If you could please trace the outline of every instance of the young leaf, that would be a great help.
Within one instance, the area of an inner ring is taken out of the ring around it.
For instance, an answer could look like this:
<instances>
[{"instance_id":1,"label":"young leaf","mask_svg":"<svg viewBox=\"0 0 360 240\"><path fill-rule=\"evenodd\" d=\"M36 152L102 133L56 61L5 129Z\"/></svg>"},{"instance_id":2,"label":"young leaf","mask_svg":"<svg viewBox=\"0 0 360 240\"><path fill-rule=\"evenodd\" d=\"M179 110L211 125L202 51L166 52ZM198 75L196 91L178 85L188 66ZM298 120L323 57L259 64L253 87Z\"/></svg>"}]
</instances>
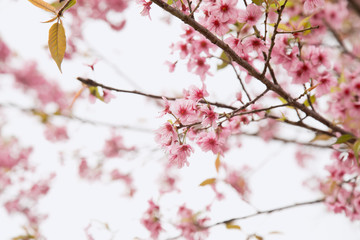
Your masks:
<instances>
[{"instance_id":1,"label":"young leaf","mask_svg":"<svg viewBox=\"0 0 360 240\"><path fill-rule=\"evenodd\" d=\"M49 31L49 38L48 43L52 58L53 58L57 65L61 73L61 64L65 54L66 46L66 39L65 32L64 28L61 23L58 22L53 24Z\"/></svg>"},{"instance_id":2,"label":"young leaf","mask_svg":"<svg viewBox=\"0 0 360 240\"><path fill-rule=\"evenodd\" d=\"M358 166L360 165L359 160L360 143L360 139L359 139L354 143L353 148L353 150Z\"/></svg>"},{"instance_id":3,"label":"young leaf","mask_svg":"<svg viewBox=\"0 0 360 240\"><path fill-rule=\"evenodd\" d=\"M58 13L57 15L61 16L63 12L64 11L70 8L74 5L76 4L76 0L68 0L59 8Z\"/></svg>"},{"instance_id":4,"label":"young leaf","mask_svg":"<svg viewBox=\"0 0 360 240\"><path fill-rule=\"evenodd\" d=\"M34 5L46 11L51 12L55 14L56 14L56 8L50 4L42 0L27 0L30 2Z\"/></svg>"},{"instance_id":5,"label":"young leaf","mask_svg":"<svg viewBox=\"0 0 360 240\"><path fill-rule=\"evenodd\" d=\"M219 172L220 165L221 165L220 159L220 155L218 152L217 157L215 161L215 167L217 172Z\"/></svg>"},{"instance_id":6,"label":"young leaf","mask_svg":"<svg viewBox=\"0 0 360 240\"><path fill-rule=\"evenodd\" d=\"M324 141L331 139L333 137L326 134L323 134L319 133L321 134L316 134L315 137L309 142L321 141L319 140Z\"/></svg>"},{"instance_id":7,"label":"young leaf","mask_svg":"<svg viewBox=\"0 0 360 240\"><path fill-rule=\"evenodd\" d=\"M236 229L241 230L241 227L238 225L232 224L232 222L227 222L226 224L226 228L229 229Z\"/></svg>"},{"instance_id":8,"label":"young leaf","mask_svg":"<svg viewBox=\"0 0 360 240\"><path fill-rule=\"evenodd\" d=\"M204 180L201 184L200 182L200 186L204 186L215 183L216 179L217 178L211 178Z\"/></svg>"},{"instance_id":9,"label":"young leaf","mask_svg":"<svg viewBox=\"0 0 360 240\"><path fill-rule=\"evenodd\" d=\"M100 94L98 88L99 87L93 86L89 86L88 89L89 87L90 94L97 98L98 99L102 101L104 101L104 99Z\"/></svg>"},{"instance_id":10,"label":"young leaf","mask_svg":"<svg viewBox=\"0 0 360 240\"><path fill-rule=\"evenodd\" d=\"M316 99L316 96L315 95L311 95L310 98L310 104L307 98L306 100L305 100L303 104L307 107L309 107L311 102L311 104L315 103Z\"/></svg>"},{"instance_id":11,"label":"young leaf","mask_svg":"<svg viewBox=\"0 0 360 240\"><path fill-rule=\"evenodd\" d=\"M341 135L334 144L338 144L345 143L350 140L352 139L356 139L355 138L353 135L349 134L343 134L345 135Z\"/></svg>"},{"instance_id":12,"label":"young leaf","mask_svg":"<svg viewBox=\"0 0 360 240\"><path fill-rule=\"evenodd\" d=\"M222 63L217 65L217 70L220 70L224 68L228 65L230 60L229 59L226 53L223 51L220 56L220 57L222 61Z\"/></svg>"}]
</instances>

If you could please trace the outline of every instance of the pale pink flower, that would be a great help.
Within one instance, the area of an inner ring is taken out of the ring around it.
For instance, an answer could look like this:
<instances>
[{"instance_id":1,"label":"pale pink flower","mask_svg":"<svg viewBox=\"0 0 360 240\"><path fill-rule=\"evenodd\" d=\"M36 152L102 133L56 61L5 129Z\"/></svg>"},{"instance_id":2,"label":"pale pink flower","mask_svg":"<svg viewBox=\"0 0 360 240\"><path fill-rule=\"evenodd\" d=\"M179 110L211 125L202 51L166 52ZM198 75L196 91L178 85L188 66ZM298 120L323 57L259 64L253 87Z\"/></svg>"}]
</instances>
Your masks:
<instances>
[{"instance_id":1,"label":"pale pink flower","mask_svg":"<svg viewBox=\"0 0 360 240\"><path fill-rule=\"evenodd\" d=\"M163 105L164 110L160 112L159 117L161 117L167 114L171 113L170 108L170 102L164 97L162 97L162 98L164 102L164 107Z\"/></svg>"},{"instance_id":2,"label":"pale pink flower","mask_svg":"<svg viewBox=\"0 0 360 240\"><path fill-rule=\"evenodd\" d=\"M188 167L189 163L187 160L187 158L192 154L190 153L195 151L194 150L190 145L186 144L173 144L170 149L169 164L172 166L176 165L179 168L181 168L186 164Z\"/></svg>"},{"instance_id":3,"label":"pale pink flower","mask_svg":"<svg viewBox=\"0 0 360 240\"><path fill-rule=\"evenodd\" d=\"M206 26L208 29L209 30L220 36L222 36L229 31L228 23L227 22L223 22L216 16L211 15L207 20Z\"/></svg>"},{"instance_id":4,"label":"pale pink flower","mask_svg":"<svg viewBox=\"0 0 360 240\"><path fill-rule=\"evenodd\" d=\"M304 11L307 15L308 14L312 13L316 11L322 7L323 7L325 2L323 1L325 0L305 0L304 5Z\"/></svg>"},{"instance_id":5,"label":"pale pink flower","mask_svg":"<svg viewBox=\"0 0 360 240\"><path fill-rule=\"evenodd\" d=\"M45 137L48 141L55 142L64 141L69 139L69 137L67 133L67 130L65 126L57 126L50 124L49 123L46 127L45 133Z\"/></svg>"},{"instance_id":6,"label":"pale pink flower","mask_svg":"<svg viewBox=\"0 0 360 240\"><path fill-rule=\"evenodd\" d=\"M212 15L216 16L218 17L220 21L225 22L231 23L235 23L238 16L238 9L237 11L236 5L238 1L236 0L220 0L218 1L217 1L212 5L208 8Z\"/></svg>"},{"instance_id":7,"label":"pale pink flower","mask_svg":"<svg viewBox=\"0 0 360 240\"><path fill-rule=\"evenodd\" d=\"M105 145L103 149L103 153L106 157L111 158L117 157L121 157L123 153L128 151L132 151L136 148L133 147L129 148L124 145L122 136L118 135L112 135L112 136L110 139L106 140Z\"/></svg>"},{"instance_id":8,"label":"pale pink flower","mask_svg":"<svg viewBox=\"0 0 360 240\"><path fill-rule=\"evenodd\" d=\"M168 122L167 122L155 132L155 141L163 147L169 147L176 139L177 141L177 134L173 126L173 125Z\"/></svg>"},{"instance_id":9,"label":"pale pink flower","mask_svg":"<svg viewBox=\"0 0 360 240\"><path fill-rule=\"evenodd\" d=\"M187 93L187 98L193 101L197 102L209 96L209 93L207 92L205 84L204 83L201 89L193 85L192 84L189 88L189 91Z\"/></svg>"},{"instance_id":10,"label":"pale pink flower","mask_svg":"<svg viewBox=\"0 0 360 240\"><path fill-rule=\"evenodd\" d=\"M226 182L232 186L241 196L242 198L247 199L249 194L250 194L250 190L247 183L246 179L244 177L244 173L248 170L246 167L238 171L227 171Z\"/></svg>"},{"instance_id":11,"label":"pale pink flower","mask_svg":"<svg viewBox=\"0 0 360 240\"><path fill-rule=\"evenodd\" d=\"M327 72L323 72L317 79L318 85L316 88L316 92L318 96L322 96L322 95L330 93L331 87L336 86L337 82L337 81L334 76L330 75L331 74Z\"/></svg>"},{"instance_id":12,"label":"pale pink flower","mask_svg":"<svg viewBox=\"0 0 360 240\"><path fill-rule=\"evenodd\" d=\"M194 57L190 59L187 65L188 70L189 72L193 70L195 67L195 74L199 75L202 81L204 81L206 77L206 75L210 75L210 73L208 72L210 68L210 65L206 64L206 58L198 56L194 56Z\"/></svg>"},{"instance_id":13,"label":"pale pink flower","mask_svg":"<svg viewBox=\"0 0 360 240\"><path fill-rule=\"evenodd\" d=\"M223 154L222 147L223 144L224 146L224 142L223 139L219 138L218 137L214 132L203 132L199 134L197 139L196 142L199 145L202 150L206 152L210 150L214 153L212 154L219 154L217 153Z\"/></svg>"},{"instance_id":14,"label":"pale pink flower","mask_svg":"<svg viewBox=\"0 0 360 240\"><path fill-rule=\"evenodd\" d=\"M181 236L186 239L189 240L202 239L208 235L208 229L204 227L206 222L210 220L210 219L206 217L204 218L199 218L198 215L193 213L192 210L189 209L184 205L179 208L178 212L178 216L180 217L178 224L176 224L176 228L180 229L181 231Z\"/></svg>"},{"instance_id":15,"label":"pale pink flower","mask_svg":"<svg viewBox=\"0 0 360 240\"><path fill-rule=\"evenodd\" d=\"M149 206L146 212L141 220L141 222L146 228L146 229L150 231L152 240L153 239L158 239L158 237L161 231L163 230L160 221L160 217L159 206L155 204L152 200L148 200Z\"/></svg>"},{"instance_id":16,"label":"pale pink flower","mask_svg":"<svg viewBox=\"0 0 360 240\"><path fill-rule=\"evenodd\" d=\"M201 114L204 118L202 121L202 125L205 127L211 126L212 127L215 129L217 127L218 113L214 112L214 107L209 105L203 105L200 109Z\"/></svg>"},{"instance_id":17,"label":"pale pink flower","mask_svg":"<svg viewBox=\"0 0 360 240\"><path fill-rule=\"evenodd\" d=\"M178 99L174 101L170 107L171 112L177 117L182 124L189 124L193 123L196 119L196 102L192 101L193 100Z\"/></svg>"},{"instance_id":18,"label":"pale pink flower","mask_svg":"<svg viewBox=\"0 0 360 240\"><path fill-rule=\"evenodd\" d=\"M251 36L247 38L243 41L244 50L248 53L252 51L256 51L257 52L259 57L261 57L263 56L262 52L267 52L267 48L264 41L261 40L261 39L254 36Z\"/></svg>"},{"instance_id":19,"label":"pale pink flower","mask_svg":"<svg viewBox=\"0 0 360 240\"><path fill-rule=\"evenodd\" d=\"M169 69L170 74L171 73L174 72L177 62L178 61L173 62L167 61L165 61L165 64L168 65Z\"/></svg>"},{"instance_id":20,"label":"pale pink flower","mask_svg":"<svg viewBox=\"0 0 360 240\"><path fill-rule=\"evenodd\" d=\"M246 9L247 10L240 10L238 20L239 22L248 24L250 26L256 25L256 24L260 19L263 13L260 7L255 4L249 4Z\"/></svg>"},{"instance_id":21,"label":"pale pink flower","mask_svg":"<svg viewBox=\"0 0 360 240\"><path fill-rule=\"evenodd\" d=\"M100 178L102 174L102 172L100 168L91 168L89 167L86 159L84 158L82 158L79 165L78 169L78 173L80 177L91 181L96 180Z\"/></svg>"},{"instance_id":22,"label":"pale pink flower","mask_svg":"<svg viewBox=\"0 0 360 240\"><path fill-rule=\"evenodd\" d=\"M108 89L103 89L103 98L105 103L108 103L112 100L110 99L116 98L115 95L112 94L111 91L107 90Z\"/></svg>"},{"instance_id":23,"label":"pale pink flower","mask_svg":"<svg viewBox=\"0 0 360 240\"><path fill-rule=\"evenodd\" d=\"M308 62L298 61L295 64L294 62L292 69L290 69L289 74L293 79L293 83L299 84L303 84L309 82L313 74L313 72L312 68Z\"/></svg>"},{"instance_id":24,"label":"pale pink flower","mask_svg":"<svg viewBox=\"0 0 360 240\"><path fill-rule=\"evenodd\" d=\"M232 50L233 50L239 55L243 54L243 46L240 39L235 37L231 35L232 36L230 36L223 41L228 44Z\"/></svg>"},{"instance_id":25,"label":"pale pink flower","mask_svg":"<svg viewBox=\"0 0 360 240\"><path fill-rule=\"evenodd\" d=\"M9 57L11 53L11 52L7 45L0 39L0 62L5 62Z\"/></svg>"},{"instance_id":26,"label":"pale pink flower","mask_svg":"<svg viewBox=\"0 0 360 240\"><path fill-rule=\"evenodd\" d=\"M137 0L135 1L139 4L142 4L143 8L142 12L141 10L141 15L144 16L148 16L151 21L150 13L151 7L152 2L150 1L146 2L148 1L142 0Z\"/></svg>"}]
</instances>

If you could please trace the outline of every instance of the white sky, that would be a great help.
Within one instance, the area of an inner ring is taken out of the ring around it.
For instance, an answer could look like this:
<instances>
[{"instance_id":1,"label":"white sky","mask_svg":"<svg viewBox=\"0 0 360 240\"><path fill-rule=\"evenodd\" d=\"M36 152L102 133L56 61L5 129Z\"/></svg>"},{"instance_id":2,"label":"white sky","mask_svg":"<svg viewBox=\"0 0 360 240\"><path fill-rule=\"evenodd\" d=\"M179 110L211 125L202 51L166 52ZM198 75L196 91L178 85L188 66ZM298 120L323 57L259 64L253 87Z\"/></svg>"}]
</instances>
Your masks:
<instances>
[{"instance_id":1,"label":"white sky","mask_svg":"<svg viewBox=\"0 0 360 240\"><path fill-rule=\"evenodd\" d=\"M35 120L24 119L22 113L8 111L10 123L5 129L3 134L20 136L25 145L30 145L36 142L37 148L32 157L42 171L56 170L57 176L50 194L40 202L41 211L49 213L49 217L42 226L44 234L51 240L75 239L80 240L85 239L83 228L92 220L109 223L111 229L118 231L114 239L132 239L136 236L146 240L149 234L138 222L147 207L146 201L151 198L156 199L154 183L159 173L159 162L164 161L162 151L150 152L154 148L152 135L129 131L118 131L125 136L125 143L142 146L145 150L133 159L138 161L135 173L136 184L141 187L134 199L122 198L123 185L95 183L91 184L79 179L77 175L77 163L73 161L71 153L65 154L65 166L60 165L57 155L57 150L69 151L80 147L84 153L91 155L93 150L101 150L104 137L109 137L109 131L105 128L75 123L70 125L70 136L74 138L72 142L53 146L42 138L43 127ZM153 21L141 16L139 6L132 5L126 14L127 24L125 30L118 33L110 32L105 23L89 22L86 26L84 36L89 45L115 65L144 91L157 94L165 93L171 96L181 93L182 89L192 84L200 84L199 77L186 73L186 66L179 66L174 74L169 74L165 61L177 59L170 55L169 45L178 39L180 27L177 20L173 19L173 25L169 26L159 19L164 16L154 5L151 13ZM26 1L0 0L0 36L13 47L17 49L19 55L25 60L35 59L43 70L67 89L78 89L80 85L75 79L77 76L90 77L113 86L129 89L135 88L103 61L96 64L96 73L91 73L84 64L90 63L97 57L90 57L88 61L63 62L63 75L59 73L56 64L48 57L49 53L44 47L47 41L47 35L50 24L39 23L48 19L48 14L37 9ZM289 204L315 199L317 195L302 187L302 181L310 175L308 171L297 169L294 158L294 147L278 143L270 144L251 138L243 138L243 148L226 155L225 161L230 161L236 166L241 166L244 162L255 168L264 164L251 178L252 202L259 209L264 210ZM337 240L341 239L356 240L360 238L360 223L352 223L344 216L327 213L323 205L316 205L253 218L237 223L242 227L243 231L226 230L224 226L213 228L210 239L245 239L244 233L256 233L263 236L272 231L278 231L283 233L265 237L265 239L290 239L294 240L315 239ZM142 97L116 94L117 98L108 105L100 103L92 105L85 101L75 106L76 114L85 118L124 125L134 125L155 130L165 119L156 119L159 109ZM216 176L213 164L215 156L203 153L198 150L190 159L190 167L178 170L184 181L179 185L183 191L182 195L171 194L161 199L160 203L166 220L175 215L176 207L184 202L195 211L203 209L214 197L209 187L201 188L197 185L207 178ZM213 72L215 76L207 80L209 91L215 99L226 102L232 101L235 92L240 88L230 71ZM221 220L253 213L230 189L227 199L212 206L212 221ZM0 239L9 239L20 233L19 224L21 217L9 217L4 210L0 207ZM319 151L312 171L316 173L329 157L329 152ZM6 102L16 102L21 104L21 96L17 93L1 92L0 100ZM98 240L110 239L100 227ZM2 89L8 87L12 84L1 82ZM177 236L177 231L161 237ZM219 189L229 190L225 185Z\"/></svg>"}]
</instances>

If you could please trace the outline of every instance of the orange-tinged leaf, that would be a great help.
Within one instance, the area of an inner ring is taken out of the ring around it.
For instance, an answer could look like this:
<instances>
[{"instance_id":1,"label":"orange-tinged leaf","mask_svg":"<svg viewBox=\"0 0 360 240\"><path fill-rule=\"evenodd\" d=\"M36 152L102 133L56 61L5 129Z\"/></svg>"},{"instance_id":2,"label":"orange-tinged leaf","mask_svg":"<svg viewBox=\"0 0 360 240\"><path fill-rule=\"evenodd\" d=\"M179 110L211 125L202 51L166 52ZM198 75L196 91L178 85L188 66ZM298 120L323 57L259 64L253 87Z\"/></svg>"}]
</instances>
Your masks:
<instances>
[{"instance_id":1,"label":"orange-tinged leaf","mask_svg":"<svg viewBox=\"0 0 360 240\"><path fill-rule=\"evenodd\" d=\"M63 11L64 11L70 8L74 5L76 4L76 0L67 0L60 8L59 6L58 15L60 15L61 16Z\"/></svg>"},{"instance_id":2,"label":"orange-tinged leaf","mask_svg":"<svg viewBox=\"0 0 360 240\"><path fill-rule=\"evenodd\" d=\"M310 142L320 141L318 140L324 141L328 140L332 138L333 137L326 134L316 134L316 135Z\"/></svg>"},{"instance_id":3,"label":"orange-tinged leaf","mask_svg":"<svg viewBox=\"0 0 360 240\"><path fill-rule=\"evenodd\" d=\"M49 23L55 21L58 17L59 16L55 16L55 17L49 20L42 22L43 23Z\"/></svg>"},{"instance_id":4,"label":"orange-tinged leaf","mask_svg":"<svg viewBox=\"0 0 360 240\"><path fill-rule=\"evenodd\" d=\"M215 183L216 182L216 178L211 178L204 180L201 184L200 182L200 186L204 186Z\"/></svg>"},{"instance_id":5,"label":"orange-tinged leaf","mask_svg":"<svg viewBox=\"0 0 360 240\"><path fill-rule=\"evenodd\" d=\"M221 165L220 159L220 155L218 152L217 157L215 161L215 167L217 172L219 172L220 165Z\"/></svg>"},{"instance_id":6,"label":"orange-tinged leaf","mask_svg":"<svg viewBox=\"0 0 360 240\"><path fill-rule=\"evenodd\" d=\"M229 229L236 229L241 230L241 227L238 225L232 224L232 222L227 222L226 224L226 228Z\"/></svg>"},{"instance_id":7,"label":"orange-tinged leaf","mask_svg":"<svg viewBox=\"0 0 360 240\"><path fill-rule=\"evenodd\" d=\"M255 234L254 237L259 240L263 240L263 237L260 236Z\"/></svg>"},{"instance_id":8,"label":"orange-tinged leaf","mask_svg":"<svg viewBox=\"0 0 360 240\"><path fill-rule=\"evenodd\" d=\"M48 43L52 58L54 59L61 73L61 64L65 54L66 46L66 39L65 32L64 28L61 23L58 22L53 24L49 31L49 38Z\"/></svg>"},{"instance_id":9,"label":"orange-tinged leaf","mask_svg":"<svg viewBox=\"0 0 360 240\"><path fill-rule=\"evenodd\" d=\"M34 5L46 11L51 12L56 14L57 11L55 7L48 3L42 0L27 0L30 2Z\"/></svg>"}]
</instances>

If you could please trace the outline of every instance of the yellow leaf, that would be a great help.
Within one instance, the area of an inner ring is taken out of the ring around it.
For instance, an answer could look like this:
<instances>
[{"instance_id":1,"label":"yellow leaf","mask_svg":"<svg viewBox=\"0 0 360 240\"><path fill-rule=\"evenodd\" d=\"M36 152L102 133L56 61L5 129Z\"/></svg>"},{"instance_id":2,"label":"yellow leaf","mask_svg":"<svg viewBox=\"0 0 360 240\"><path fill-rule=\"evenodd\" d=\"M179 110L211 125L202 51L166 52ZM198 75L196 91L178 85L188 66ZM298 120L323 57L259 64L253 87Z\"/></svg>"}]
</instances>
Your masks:
<instances>
[{"instance_id":1,"label":"yellow leaf","mask_svg":"<svg viewBox=\"0 0 360 240\"><path fill-rule=\"evenodd\" d=\"M309 142L313 142L321 140L324 141L328 140L332 138L333 137L326 134L316 134L316 136Z\"/></svg>"},{"instance_id":2,"label":"yellow leaf","mask_svg":"<svg viewBox=\"0 0 360 240\"><path fill-rule=\"evenodd\" d=\"M200 185L200 186L204 186L215 183L216 182L216 178L211 178L204 180Z\"/></svg>"},{"instance_id":3,"label":"yellow leaf","mask_svg":"<svg viewBox=\"0 0 360 240\"><path fill-rule=\"evenodd\" d=\"M219 172L220 165L221 165L220 159L220 155L218 152L217 157L215 161L215 167L217 172Z\"/></svg>"},{"instance_id":4,"label":"yellow leaf","mask_svg":"<svg viewBox=\"0 0 360 240\"><path fill-rule=\"evenodd\" d=\"M55 17L49 20L42 22L43 23L49 23L55 21L58 17L59 16L55 16Z\"/></svg>"},{"instance_id":5,"label":"yellow leaf","mask_svg":"<svg viewBox=\"0 0 360 240\"><path fill-rule=\"evenodd\" d=\"M263 237L260 236L255 234L254 237L259 240L263 240Z\"/></svg>"},{"instance_id":6,"label":"yellow leaf","mask_svg":"<svg viewBox=\"0 0 360 240\"><path fill-rule=\"evenodd\" d=\"M51 12L56 14L56 8L50 4L42 0L27 0L30 2L34 5L46 11Z\"/></svg>"},{"instance_id":7,"label":"yellow leaf","mask_svg":"<svg viewBox=\"0 0 360 240\"><path fill-rule=\"evenodd\" d=\"M57 22L58 23L54 23L50 29L49 34L49 38L48 43L52 58L54 59L61 73L61 63L64 57L66 48L66 40L65 31L61 23Z\"/></svg>"},{"instance_id":8,"label":"yellow leaf","mask_svg":"<svg viewBox=\"0 0 360 240\"><path fill-rule=\"evenodd\" d=\"M226 228L229 229L236 229L241 230L241 227L238 225L232 224L232 222L227 222L226 224Z\"/></svg>"},{"instance_id":9,"label":"yellow leaf","mask_svg":"<svg viewBox=\"0 0 360 240\"><path fill-rule=\"evenodd\" d=\"M76 0L68 0L59 8L58 12L59 13L57 14L61 16L63 11L64 11L70 8L74 5L76 4Z\"/></svg>"}]
</instances>

